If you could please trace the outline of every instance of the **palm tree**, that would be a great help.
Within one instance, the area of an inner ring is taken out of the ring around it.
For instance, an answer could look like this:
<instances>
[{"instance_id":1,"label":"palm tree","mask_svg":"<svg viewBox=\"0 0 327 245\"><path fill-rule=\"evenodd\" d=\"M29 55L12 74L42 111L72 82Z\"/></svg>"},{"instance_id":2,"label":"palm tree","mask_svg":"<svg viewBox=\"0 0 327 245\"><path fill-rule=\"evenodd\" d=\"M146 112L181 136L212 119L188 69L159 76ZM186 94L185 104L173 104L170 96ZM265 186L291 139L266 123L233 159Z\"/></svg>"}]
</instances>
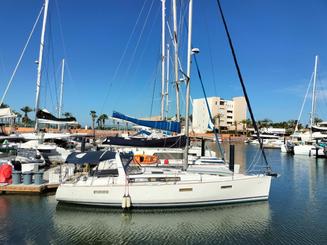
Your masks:
<instances>
[{"instance_id":1,"label":"palm tree","mask_svg":"<svg viewBox=\"0 0 327 245\"><path fill-rule=\"evenodd\" d=\"M253 128L253 123L251 119L246 119L246 122L247 128Z\"/></svg>"},{"instance_id":2,"label":"palm tree","mask_svg":"<svg viewBox=\"0 0 327 245\"><path fill-rule=\"evenodd\" d=\"M73 115L73 114L69 112L65 112L64 114L63 112L63 116L66 118L69 118L76 121L76 119Z\"/></svg>"},{"instance_id":3,"label":"palm tree","mask_svg":"<svg viewBox=\"0 0 327 245\"><path fill-rule=\"evenodd\" d=\"M95 123L95 119L99 116L96 115L96 111L92 110L91 109L90 113L92 121L92 127L94 138L95 136L95 129L94 125Z\"/></svg>"},{"instance_id":4,"label":"palm tree","mask_svg":"<svg viewBox=\"0 0 327 245\"><path fill-rule=\"evenodd\" d=\"M262 120L260 120L258 121L259 127L260 128L266 128L272 125L272 120L266 118Z\"/></svg>"},{"instance_id":5,"label":"palm tree","mask_svg":"<svg viewBox=\"0 0 327 245\"><path fill-rule=\"evenodd\" d=\"M66 118L74 117L71 115L73 114L69 112L65 112L64 114L63 112L63 116Z\"/></svg>"},{"instance_id":6,"label":"palm tree","mask_svg":"<svg viewBox=\"0 0 327 245\"><path fill-rule=\"evenodd\" d=\"M218 125L218 130L220 130L221 116L223 115L221 113L217 113L214 117L213 119L214 121L214 125Z\"/></svg>"},{"instance_id":7,"label":"palm tree","mask_svg":"<svg viewBox=\"0 0 327 245\"><path fill-rule=\"evenodd\" d=\"M247 120L245 119L244 118L241 122L243 131L243 135L247 135Z\"/></svg>"},{"instance_id":8,"label":"palm tree","mask_svg":"<svg viewBox=\"0 0 327 245\"><path fill-rule=\"evenodd\" d=\"M0 108L9 108L9 105L8 105L4 103L3 102L0 106Z\"/></svg>"},{"instance_id":9,"label":"palm tree","mask_svg":"<svg viewBox=\"0 0 327 245\"><path fill-rule=\"evenodd\" d=\"M102 128L102 119L100 115L96 121L97 125L98 125L98 129L101 128Z\"/></svg>"},{"instance_id":10,"label":"palm tree","mask_svg":"<svg viewBox=\"0 0 327 245\"><path fill-rule=\"evenodd\" d=\"M104 128L105 122L105 120L109 119L108 118L107 114L101 114L98 119L99 121L100 119L101 128Z\"/></svg>"},{"instance_id":11,"label":"palm tree","mask_svg":"<svg viewBox=\"0 0 327 245\"><path fill-rule=\"evenodd\" d=\"M22 119L23 124L24 122L25 127L26 127L30 120L28 116L28 113L33 111L33 109L28 106L24 106L24 107L20 109L20 110L24 112L24 117Z\"/></svg>"},{"instance_id":12,"label":"palm tree","mask_svg":"<svg viewBox=\"0 0 327 245\"><path fill-rule=\"evenodd\" d=\"M18 112L14 111L13 112L16 116L14 119L14 124L17 124L15 123L19 124L20 123L20 119L22 116L22 114ZM16 120L17 118L17 122Z\"/></svg>"},{"instance_id":13,"label":"palm tree","mask_svg":"<svg viewBox=\"0 0 327 245\"><path fill-rule=\"evenodd\" d=\"M321 123L323 120L321 118L317 117L315 117L313 122L314 124Z\"/></svg>"},{"instance_id":14,"label":"palm tree","mask_svg":"<svg viewBox=\"0 0 327 245\"><path fill-rule=\"evenodd\" d=\"M236 136L238 129L238 122L236 121L234 121L234 127L235 131L234 133Z\"/></svg>"}]
</instances>

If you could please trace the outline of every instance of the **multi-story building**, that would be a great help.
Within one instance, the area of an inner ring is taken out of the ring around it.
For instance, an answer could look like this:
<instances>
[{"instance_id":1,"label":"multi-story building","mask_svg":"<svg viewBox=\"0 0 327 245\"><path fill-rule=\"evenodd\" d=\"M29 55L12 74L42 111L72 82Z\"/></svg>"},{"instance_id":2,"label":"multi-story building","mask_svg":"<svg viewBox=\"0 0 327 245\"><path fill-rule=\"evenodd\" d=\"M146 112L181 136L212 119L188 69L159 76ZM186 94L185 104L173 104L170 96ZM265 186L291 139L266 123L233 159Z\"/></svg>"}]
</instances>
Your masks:
<instances>
[{"instance_id":1,"label":"multi-story building","mask_svg":"<svg viewBox=\"0 0 327 245\"><path fill-rule=\"evenodd\" d=\"M246 120L247 105L244 97L235 97L231 100L225 100L219 97L208 97L208 102L211 113L214 118L215 122L215 127L228 130L242 130L243 126L242 121ZM207 108L204 97L199 99L194 99L193 102L192 127L194 132L198 133L202 133L210 131L211 125Z\"/></svg>"}]
</instances>

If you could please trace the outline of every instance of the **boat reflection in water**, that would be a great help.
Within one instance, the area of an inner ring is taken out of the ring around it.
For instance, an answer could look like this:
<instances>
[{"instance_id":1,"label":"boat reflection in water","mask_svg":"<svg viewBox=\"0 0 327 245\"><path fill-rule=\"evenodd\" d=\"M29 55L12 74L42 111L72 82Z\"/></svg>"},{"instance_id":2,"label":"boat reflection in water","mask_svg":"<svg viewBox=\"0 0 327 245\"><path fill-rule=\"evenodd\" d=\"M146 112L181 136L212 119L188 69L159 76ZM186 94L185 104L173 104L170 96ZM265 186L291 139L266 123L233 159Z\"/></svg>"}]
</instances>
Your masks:
<instances>
[{"instance_id":1,"label":"boat reflection in water","mask_svg":"<svg viewBox=\"0 0 327 245\"><path fill-rule=\"evenodd\" d=\"M134 210L130 212L123 212L119 209L105 208L96 208L88 206L81 206L58 203L53 219L54 225L54 229L60 236L56 242L77 243L82 242L86 243L95 241L100 242L107 242L112 238L114 243L128 243L134 241L144 242L187 243L188 240L191 243L221 243L225 241L231 241L231 237L235 237L236 241L240 241L240 237L245 237L248 239L264 236L271 221L269 203L267 202L256 202L256 203L198 208L168 209Z\"/></svg>"}]
</instances>

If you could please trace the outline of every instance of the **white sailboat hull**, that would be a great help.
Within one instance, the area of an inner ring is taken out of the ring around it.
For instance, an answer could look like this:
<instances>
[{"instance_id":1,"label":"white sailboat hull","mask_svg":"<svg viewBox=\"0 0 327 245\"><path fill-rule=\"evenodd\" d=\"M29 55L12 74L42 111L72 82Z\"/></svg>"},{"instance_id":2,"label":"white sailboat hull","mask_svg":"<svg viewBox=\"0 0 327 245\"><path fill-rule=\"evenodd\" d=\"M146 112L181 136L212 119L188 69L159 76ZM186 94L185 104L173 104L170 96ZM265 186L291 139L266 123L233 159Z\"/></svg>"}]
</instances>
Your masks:
<instances>
[{"instance_id":1,"label":"white sailboat hull","mask_svg":"<svg viewBox=\"0 0 327 245\"><path fill-rule=\"evenodd\" d=\"M298 146L294 146L294 155L301 155L312 156L316 156L316 147L312 145L296 145ZM319 148L318 151L318 156L324 156L324 150L323 148Z\"/></svg>"},{"instance_id":2,"label":"white sailboat hull","mask_svg":"<svg viewBox=\"0 0 327 245\"><path fill-rule=\"evenodd\" d=\"M313 149L315 148L311 145L297 145L299 146L294 146L294 155L305 155L309 156L311 149Z\"/></svg>"},{"instance_id":3,"label":"white sailboat hull","mask_svg":"<svg viewBox=\"0 0 327 245\"><path fill-rule=\"evenodd\" d=\"M271 181L271 177L263 175L247 176L241 174L227 177L215 176L205 176L197 175L197 180L191 178L187 181L176 182L130 183L128 187L123 184L116 184L114 178L95 179L93 181L82 186L74 184L63 184L59 186L56 195L56 199L61 202L65 202L79 204L93 205L114 206L121 207L124 194L129 194L132 207L163 207L186 206L194 206L216 204L234 203L240 202L266 200L268 199Z\"/></svg>"}]
</instances>

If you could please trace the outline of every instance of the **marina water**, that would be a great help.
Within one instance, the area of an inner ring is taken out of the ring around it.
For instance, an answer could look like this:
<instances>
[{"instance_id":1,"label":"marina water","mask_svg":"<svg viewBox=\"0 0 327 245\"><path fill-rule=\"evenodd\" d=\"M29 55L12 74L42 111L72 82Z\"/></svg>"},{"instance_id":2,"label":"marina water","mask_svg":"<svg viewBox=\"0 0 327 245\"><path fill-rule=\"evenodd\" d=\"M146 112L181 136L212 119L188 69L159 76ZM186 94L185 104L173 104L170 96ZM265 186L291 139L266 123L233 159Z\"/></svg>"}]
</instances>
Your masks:
<instances>
[{"instance_id":1,"label":"marina water","mask_svg":"<svg viewBox=\"0 0 327 245\"><path fill-rule=\"evenodd\" d=\"M0 195L0 244L76 244L95 243L118 244L260 244L327 244L327 214L326 210L327 198L327 160L281 154L279 150L267 150L267 155L274 171L279 173L280 177L272 181L270 201L196 208L172 209L133 210L125 213L120 209L90 207L62 204L56 202L54 195ZM241 164L241 172L245 169L259 149L255 146L236 144L236 162Z\"/></svg>"}]
</instances>

